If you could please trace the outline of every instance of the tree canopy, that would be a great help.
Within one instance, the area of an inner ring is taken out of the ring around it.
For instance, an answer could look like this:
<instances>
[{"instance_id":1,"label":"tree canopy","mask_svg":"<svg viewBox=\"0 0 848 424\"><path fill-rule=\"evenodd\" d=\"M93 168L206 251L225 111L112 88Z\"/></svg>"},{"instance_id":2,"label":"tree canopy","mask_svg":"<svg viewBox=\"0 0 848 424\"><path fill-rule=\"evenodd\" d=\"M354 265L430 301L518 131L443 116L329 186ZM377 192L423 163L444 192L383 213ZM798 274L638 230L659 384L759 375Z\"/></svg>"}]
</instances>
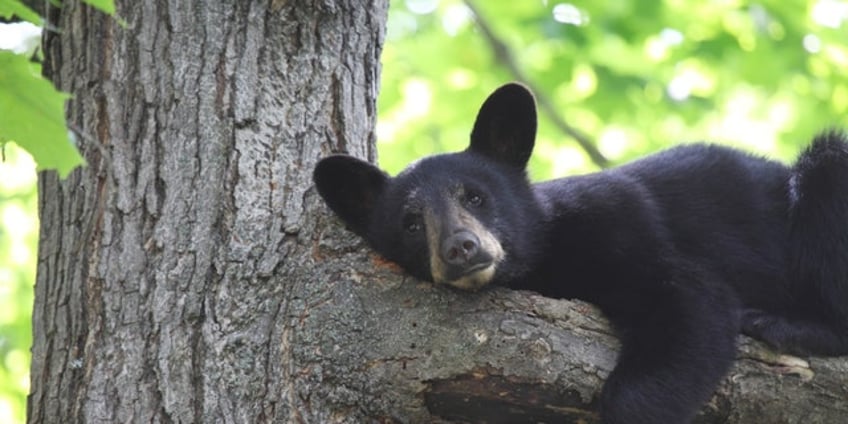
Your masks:
<instances>
[{"instance_id":1,"label":"tree canopy","mask_svg":"<svg viewBox=\"0 0 848 424\"><path fill-rule=\"evenodd\" d=\"M550 102L555 117L542 111L536 155L531 163L534 178L541 179L600 167L556 122L558 118L591 142L612 165L678 142L705 140L732 144L788 161L818 130L845 125L848 108L848 2L831 0L809 2L785 0L706 2L678 0L659 1L487 2L468 0L409 0L392 4L384 56L378 137L382 165L395 172L412 158L430 153L464 148L477 106L493 88L508 80L521 80L535 89L540 104Z\"/></svg>"}]
</instances>

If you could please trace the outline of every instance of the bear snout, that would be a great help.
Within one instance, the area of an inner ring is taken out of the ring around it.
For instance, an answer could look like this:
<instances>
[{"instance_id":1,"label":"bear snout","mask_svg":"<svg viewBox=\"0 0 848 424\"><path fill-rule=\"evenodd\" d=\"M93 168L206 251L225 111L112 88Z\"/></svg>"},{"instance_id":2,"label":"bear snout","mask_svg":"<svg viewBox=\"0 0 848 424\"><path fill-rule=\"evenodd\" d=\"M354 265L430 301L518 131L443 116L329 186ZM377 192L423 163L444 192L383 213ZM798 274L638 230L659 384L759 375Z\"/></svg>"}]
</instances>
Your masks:
<instances>
[{"instance_id":1,"label":"bear snout","mask_svg":"<svg viewBox=\"0 0 848 424\"><path fill-rule=\"evenodd\" d=\"M479 247L480 243L479 239L474 233L467 231L460 231L448 237L442 242L441 249L442 258L444 262L453 266L464 266L479 253Z\"/></svg>"},{"instance_id":2,"label":"bear snout","mask_svg":"<svg viewBox=\"0 0 848 424\"><path fill-rule=\"evenodd\" d=\"M461 278L477 272L491 265L493 261L492 255L483 248L480 239L474 232L466 230L460 230L442 240L440 247L440 254L441 260L444 265L444 276L449 281Z\"/></svg>"}]
</instances>

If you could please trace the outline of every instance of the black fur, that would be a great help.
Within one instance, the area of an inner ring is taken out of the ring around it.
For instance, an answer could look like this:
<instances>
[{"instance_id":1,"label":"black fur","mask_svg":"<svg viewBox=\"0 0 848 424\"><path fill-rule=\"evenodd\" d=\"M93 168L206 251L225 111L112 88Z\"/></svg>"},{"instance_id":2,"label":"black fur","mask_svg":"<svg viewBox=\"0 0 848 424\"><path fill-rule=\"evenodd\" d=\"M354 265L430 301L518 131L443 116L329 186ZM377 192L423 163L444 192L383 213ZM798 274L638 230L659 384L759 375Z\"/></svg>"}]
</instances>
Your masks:
<instances>
[{"instance_id":1,"label":"black fur","mask_svg":"<svg viewBox=\"0 0 848 424\"><path fill-rule=\"evenodd\" d=\"M527 183L524 169L535 142L536 114L532 95L521 85L509 84L495 91L480 108L467 151L424 158L393 178L368 163L345 156L333 156L320 161L313 174L320 194L342 219L377 250L418 278L474 289L489 283L530 290L555 298L580 298L599 305L619 332L623 343L617 366L607 380L601 398L601 412L604 423L688 423L730 367L735 356L735 337L740 330L791 353L837 355L848 354L848 138L834 131L817 137L792 167L724 147L700 144L676 147L614 169L535 184Z\"/></svg>"}]
</instances>

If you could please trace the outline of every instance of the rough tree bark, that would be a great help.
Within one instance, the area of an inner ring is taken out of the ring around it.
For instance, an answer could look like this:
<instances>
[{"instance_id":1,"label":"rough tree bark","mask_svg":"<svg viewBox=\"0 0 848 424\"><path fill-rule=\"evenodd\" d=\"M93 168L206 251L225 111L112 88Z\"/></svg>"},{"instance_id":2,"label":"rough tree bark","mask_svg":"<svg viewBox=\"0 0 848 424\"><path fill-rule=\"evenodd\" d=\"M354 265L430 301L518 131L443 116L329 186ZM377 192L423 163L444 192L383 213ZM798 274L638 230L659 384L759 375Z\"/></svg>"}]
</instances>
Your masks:
<instances>
[{"instance_id":1,"label":"rough tree bark","mask_svg":"<svg viewBox=\"0 0 848 424\"><path fill-rule=\"evenodd\" d=\"M116 8L126 27L74 1L49 11L51 22L63 31L47 36L45 71L60 89L75 94L68 107L69 123L82 134L81 147L89 165L62 182L49 172L40 178L41 237L34 317L34 340L29 422L447 422L593 422L596 392L615 361L615 340L592 306L499 290L469 295L410 281L373 255L329 214L312 189L310 175L317 158L338 150L374 160L375 101L387 6L386 0L119 1ZM771 368L755 346L746 342L738 365L699 419L704 422L837 422L848 413L844 360L813 360L811 368Z\"/></svg>"}]
</instances>

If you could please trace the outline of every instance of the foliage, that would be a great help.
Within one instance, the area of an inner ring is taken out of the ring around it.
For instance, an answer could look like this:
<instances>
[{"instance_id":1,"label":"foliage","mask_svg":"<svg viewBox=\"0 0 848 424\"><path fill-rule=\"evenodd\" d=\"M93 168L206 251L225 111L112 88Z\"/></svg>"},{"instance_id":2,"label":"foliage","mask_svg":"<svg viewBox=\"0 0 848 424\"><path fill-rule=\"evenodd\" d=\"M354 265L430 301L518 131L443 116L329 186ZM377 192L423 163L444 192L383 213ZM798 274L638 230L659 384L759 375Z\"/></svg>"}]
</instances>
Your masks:
<instances>
[{"instance_id":1,"label":"foliage","mask_svg":"<svg viewBox=\"0 0 848 424\"><path fill-rule=\"evenodd\" d=\"M67 130L64 115L64 102L69 96L55 89L51 83L40 75L40 67L29 60L31 52L25 50L16 52L0 49L0 122L0 147L9 141L15 141L33 156L40 170L55 169L63 179L72 170L84 162L75 146L73 134ZM0 18L9 19L16 17L37 25L42 25L42 18L19 0L0 0ZM113 0L84 0L84 2L108 14L113 14L115 9Z\"/></svg>"},{"instance_id":2,"label":"foliage","mask_svg":"<svg viewBox=\"0 0 848 424\"><path fill-rule=\"evenodd\" d=\"M27 60L24 56L7 51L0 50L0 110L4 111L0 116L0 141L14 140L36 158L39 169L56 169L63 178L72 170L84 161L71 141L64 119L64 102L68 96L56 90L51 83L41 76L37 66Z\"/></svg>"},{"instance_id":3,"label":"foliage","mask_svg":"<svg viewBox=\"0 0 848 424\"><path fill-rule=\"evenodd\" d=\"M31 338L31 319L33 300L32 284L35 279L36 261L35 249L38 231L36 211L35 166L30 156L13 144L7 144L4 150L5 160L0 166L0 423L22 422L25 416L26 395L29 390L29 365Z\"/></svg>"},{"instance_id":4,"label":"foliage","mask_svg":"<svg viewBox=\"0 0 848 424\"><path fill-rule=\"evenodd\" d=\"M17 17L26 21L36 24L40 24L41 18L38 14L20 1L18 0L11 0L0 2L0 18L9 19L13 17Z\"/></svg>"},{"instance_id":5,"label":"foliage","mask_svg":"<svg viewBox=\"0 0 848 424\"><path fill-rule=\"evenodd\" d=\"M412 159L430 153L464 148L478 106L488 93L503 82L523 78L555 105L560 117L587 135L614 164L655 151L674 142L707 140L737 144L760 153L789 160L816 131L834 126L845 126L848 109L848 2L836 0L781 0L704 2L677 0L654 2L606 0L499 2L447 0L407 0L392 6L385 50L378 130L381 165L394 172ZM542 113L536 154L530 165L533 176L538 179L597 169L586 154ZM481 30L485 23L510 52L519 75L509 67Z\"/></svg>"}]
</instances>

